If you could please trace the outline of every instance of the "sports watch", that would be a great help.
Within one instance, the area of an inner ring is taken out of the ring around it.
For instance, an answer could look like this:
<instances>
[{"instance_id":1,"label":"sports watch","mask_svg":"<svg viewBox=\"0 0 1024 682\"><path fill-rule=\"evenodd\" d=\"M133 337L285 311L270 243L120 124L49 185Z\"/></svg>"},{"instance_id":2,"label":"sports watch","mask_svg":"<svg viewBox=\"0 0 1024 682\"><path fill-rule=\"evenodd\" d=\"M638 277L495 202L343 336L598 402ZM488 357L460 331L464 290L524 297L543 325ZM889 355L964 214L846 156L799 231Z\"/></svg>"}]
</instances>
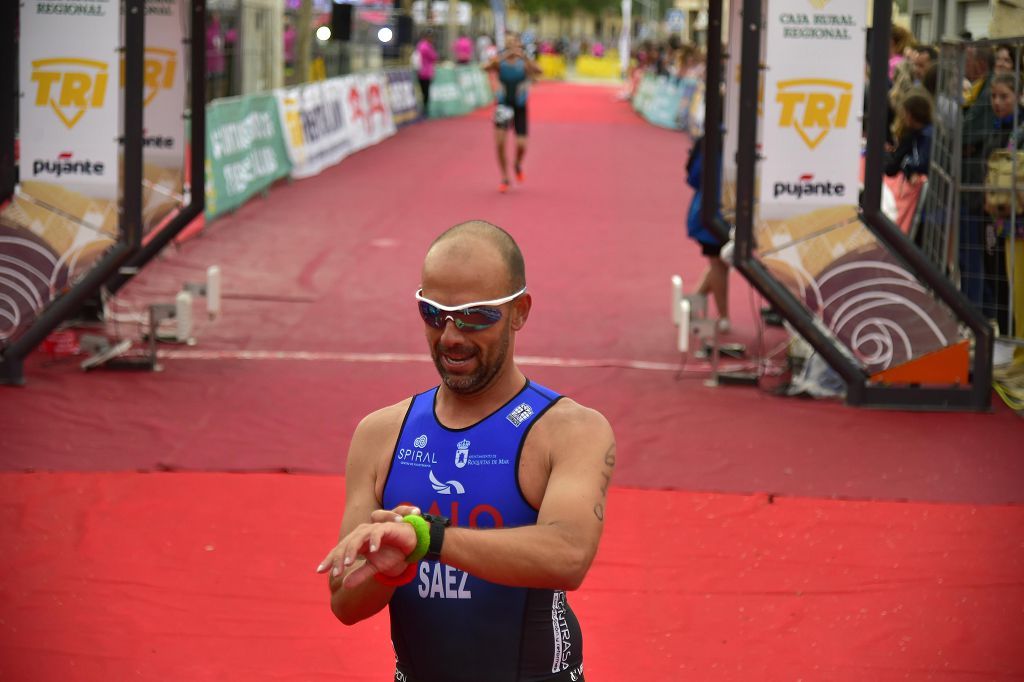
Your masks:
<instances>
[{"instance_id":1,"label":"sports watch","mask_svg":"<svg viewBox=\"0 0 1024 682\"><path fill-rule=\"evenodd\" d=\"M423 519L427 521L430 525L430 538L429 547L424 559L429 560L440 561L441 552L444 540L445 529L451 525L451 521L447 517L427 513L422 515Z\"/></svg>"}]
</instances>

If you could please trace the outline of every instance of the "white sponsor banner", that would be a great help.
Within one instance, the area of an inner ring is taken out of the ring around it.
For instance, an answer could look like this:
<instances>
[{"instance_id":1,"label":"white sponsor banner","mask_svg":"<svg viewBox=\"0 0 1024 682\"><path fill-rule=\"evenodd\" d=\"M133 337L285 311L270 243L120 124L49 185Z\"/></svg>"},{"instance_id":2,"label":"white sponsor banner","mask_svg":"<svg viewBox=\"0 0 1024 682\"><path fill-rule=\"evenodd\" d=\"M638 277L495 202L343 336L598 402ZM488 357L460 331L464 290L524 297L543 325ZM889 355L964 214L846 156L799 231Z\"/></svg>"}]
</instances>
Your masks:
<instances>
[{"instance_id":1,"label":"white sponsor banner","mask_svg":"<svg viewBox=\"0 0 1024 682\"><path fill-rule=\"evenodd\" d=\"M428 23L435 25L448 24L448 0L433 0L430 5L431 9L431 21L426 23L424 0L414 0L412 7L413 18L417 25ZM468 27L472 18L472 5L468 2L459 2L457 6L457 24Z\"/></svg>"},{"instance_id":2,"label":"white sponsor banner","mask_svg":"<svg viewBox=\"0 0 1024 682\"><path fill-rule=\"evenodd\" d=\"M312 176L339 162L354 150L353 137L347 119L344 101L347 93L345 78L334 78L292 88L275 90L288 153L293 166L292 177L301 178Z\"/></svg>"},{"instance_id":3,"label":"white sponsor banner","mask_svg":"<svg viewBox=\"0 0 1024 682\"><path fill-rule=\"evenodd\" d=\"M45 0L23 0L20 17L19 74L22 94L19 107L20 143L19 177L21 181L42 181L92 198L117 200L119 179L119 145L120 61L117 49L120 44L120 0L63 1Z\"/></svg>"},{"instance_id":4,"label":"white sponsor banner","mask_svg":"<svg viewBox=\"0 0 1024 682\"><path fill-rule=\"evenodd\" d=\"M760 172L760 218L780 218L826 206L857 204L859 177L864 73L866 2L827 0L769 0L766 18L767 62L770 66L765 77L763 156Z\"/></svg>"},{"instance_id":5,"label":"white sponsor banner","mask_svg":"<svg viewBox=\"0 0 1024 682\"><path fill-rule=\"evenodd\" d=\"M724 115L723 124L725 129L723 143L723 208L727 214L735 210L735 192L737 173L736 155L738 147L740 76L742 41L742 21L740 16L742 4L739 0L733 0L729 5L728 40L725 47L728 56L724 64Z\"/></svg>"},{"instance_id":6,"label":"white sponsor banner","mask_svg":"<svg viewBox=\"0 0 1024 682\"><path fill-rule=\"evenodd\" d=\"M184 162L184 116L186 64L183 46L183 23L187 16L183 10L184 0L146 0L146 37L144 73L144 154L146 162L169 168L180 169Z\"/></svg>"},{"instance_id":7,"label":"white sponsor banner","mask_svg":"<svg viewBox=\"0 0 1024 682\"><path fill-rule=\"evenodd\" d=\"M349 76L343 78L345 110L354 150L363 149L395 134L396 130L387 96L387 85L385 76L379 72L370 74Z\"/></svg>"}]
</instances>

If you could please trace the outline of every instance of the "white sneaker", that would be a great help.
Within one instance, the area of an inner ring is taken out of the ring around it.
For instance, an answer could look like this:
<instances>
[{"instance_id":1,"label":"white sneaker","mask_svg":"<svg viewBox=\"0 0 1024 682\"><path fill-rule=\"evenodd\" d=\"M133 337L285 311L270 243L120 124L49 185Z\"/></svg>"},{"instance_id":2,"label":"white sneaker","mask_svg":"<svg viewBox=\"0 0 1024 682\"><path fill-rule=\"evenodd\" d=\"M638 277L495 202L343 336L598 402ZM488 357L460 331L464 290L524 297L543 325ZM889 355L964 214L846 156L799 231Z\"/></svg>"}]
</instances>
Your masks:
<instances>
[{"instance_id":1,"label":"white sneaker","mask_svg":"<svg viewBox=\"0 0 1024 682\"><path fill-rule=\"evenodd\" d=\"M721 333L727 333L731 330L731 326L730 322L728 318L719 318L717 325L718 331Z\"/></svg>"}]
</instances>

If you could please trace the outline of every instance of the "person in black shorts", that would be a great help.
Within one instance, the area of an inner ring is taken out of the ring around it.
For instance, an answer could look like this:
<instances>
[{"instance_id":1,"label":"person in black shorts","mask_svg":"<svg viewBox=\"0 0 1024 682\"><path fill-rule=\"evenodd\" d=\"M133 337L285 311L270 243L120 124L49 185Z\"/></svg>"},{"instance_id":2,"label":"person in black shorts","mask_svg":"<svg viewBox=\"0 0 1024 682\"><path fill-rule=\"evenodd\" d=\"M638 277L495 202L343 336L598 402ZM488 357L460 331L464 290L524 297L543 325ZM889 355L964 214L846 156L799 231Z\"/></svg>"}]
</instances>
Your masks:
<instances>
[{"instance_id":1,"label":"person in black shorts","mask_svg":"<svg viewBox=\"0 0 1024 682\"><path fill-rule=\"evenodd\" d=\"M446 230L428 249L415 299L430 352L441 380L438 386L367 415L353 432L345 469L345 506L339 541L316 570L329 575L331 612L348 626L389 608L396 682L583 682L583 633L566 593L579 588L596 554L606 516L607 492L616 461L615 436L605 416L527 378L514 361L516 336L525 326L532 306L522 254L510 235L491 223L472 221Z\"/></svg>"},{"instance_id":2,"label":"person in black shorts","mask_svg":"<svg viewBox=\"0 0 1024 682\"><path fill-rule=\"evenodd\" d=\"M702 254L708 259L708 267L703 276L696 292L705 297L711 293L718 313L718 330L724 333L730 331L728 303L728 264L721 258L722 242L703 223L700 216L703 193L701 182L703 162L703 138L698 138L693 144L687 166L687 183L696 190L688 212L687 221L688 236L700 245Z\"/></svg>"},{"instance_id":3,"label":"person in black shorts","mask_svg":"<svg viewBox=\"0 0 1024 682\"><path fill-rule=\"evenodd\" d=\"M516 136L516 154L514 166L516 181L522 185L525 178L522 167L527 145L528 126L527 121L527 99L529 83L542 73L542 69L523 51L518 34L508 33L506 37L506 48L483 67L497 75L499 87L496 99L495 119L497 155L501 174L499 189L502 193L507 192L510 184L506 157L506 141L508 127L513 126Z\"/></svg>"}]
</instances>

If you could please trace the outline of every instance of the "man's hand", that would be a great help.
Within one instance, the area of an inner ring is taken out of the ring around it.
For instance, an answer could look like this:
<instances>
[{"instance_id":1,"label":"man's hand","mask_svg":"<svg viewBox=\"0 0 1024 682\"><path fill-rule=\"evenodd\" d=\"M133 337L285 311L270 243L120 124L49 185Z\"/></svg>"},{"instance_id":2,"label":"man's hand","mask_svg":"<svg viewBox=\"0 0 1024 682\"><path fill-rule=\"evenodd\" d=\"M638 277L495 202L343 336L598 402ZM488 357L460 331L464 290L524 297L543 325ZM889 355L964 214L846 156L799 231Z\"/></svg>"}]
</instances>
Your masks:
<instances>
[{"instance_id":1,"label":"man's hand","mask_svg":"<svg viewBox=\"0 0 1024 682\"><path fill-rule=\"evenodd\" d=\"M378 509L371 512L370 519L372 523L399 522L403 520L404 516L411 515L421 515L419 508L407 505L400 505L391 510Z\"/></svg>"},{"instance_id":2,"label":"man's hand","mask_svg":"<svg viewBox=\"0 0 1024 682\"><path fill-rule=\"evenodd\" d=\"M393 511L377 510L371 514L371 519L375 515L381 519L385 513L391 520L361 524L338 543L318 566L317 573L330 572L331 577L336 577L355 563L358 557L366 561L346 575L342 583L343 587L349 589L357 587L378 572L394 578L407 568L406 558L417 546L417 537L414 529L410 524L393 520L399 516Z\"/></svg>"}]
</instances>

